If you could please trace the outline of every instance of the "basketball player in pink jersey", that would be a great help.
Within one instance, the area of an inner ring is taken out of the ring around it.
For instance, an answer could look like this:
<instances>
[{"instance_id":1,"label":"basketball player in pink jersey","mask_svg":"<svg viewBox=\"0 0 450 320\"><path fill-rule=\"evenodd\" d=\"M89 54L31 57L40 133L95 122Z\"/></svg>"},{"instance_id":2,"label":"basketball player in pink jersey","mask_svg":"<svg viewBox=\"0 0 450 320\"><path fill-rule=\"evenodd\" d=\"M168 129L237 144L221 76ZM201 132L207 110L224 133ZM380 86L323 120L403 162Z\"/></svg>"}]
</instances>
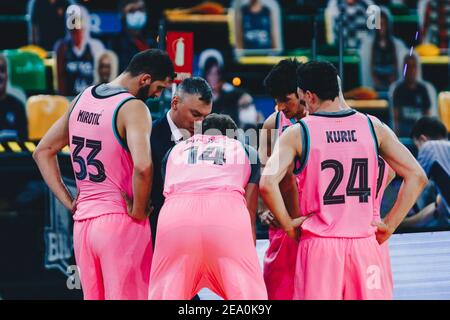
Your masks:
<instances>
[{"instance_id":1,"label":"basketball player in pink jersey","mask_svg":"<svg viewBox=\"0 0 450 320\"><path fill-rule=\"evenodd\" d=\"M285 129L306 115L305 107L300 100L297 93L296 71L300 64L296 59L286 59L279 62L270 72L264 80L264 84L268 92L276 102L278 110L268 117L264 124L260 136L259 154L263 168L269 157L275 143L275 139L280 136ZM298 243L294 240L289 238L268 210L264 210L259 217L269 225L269 245L264 258L264 277L269 300L292 300L295 266ZM280 187L284 195L294 195L293 199L283 199L292 217L298 217L298 195L294 192L286 192L290 189L297 189L294 166L280 183ZM294 165L298 165L298 160Z\"/></svg>"},{"instance_id":2,"label":"basketball player in pink jersey","mask_svg":"<svg viewBox=\"0 0 450 320\"><path fill-rule=\"evenodd\" d=\"M290 237L297 239L300 225L301 234L297 257L293 299L392 299L392 292L380 247L393 233L414 203L427 182L424 172L409 151L401 144L392 131L375 118L367 116L345 107L340 103L336 69L328 62L309 62L297 70L298 95L305 102L309 115L287 129L276 143L274 151L265 168L260 184L261 193L267 205ZM377 228L373 224L378 174L378 152L404 181L394 206ZM303 160L300 175L299 188L302 195L300 199L300 214L308 218L303 222L290 217L280 192L279 183L296 156Z\"/></svg>"},{"instance_id":3,"label":"basketball player in pink jersey","mask_svg":"<svg viewBox=\"0 0 450 320\"><path fill-rule=\"evenodd\" d=\"M208 288L224 299L243 300L251 299L264 300L268 298L255 247L256 236L253 227L256 216L256 212L260 166L256 150L234 139L227 137L226 134L234 134L237 127L233 120L227 115L210 114L202 123L204 134L197 134L173 147L168 153L163 168L165 202L161 210L157 229L155 249L150 279L149 300L174 299L190 299L202 288Z\"/></svg>"},{"instance_id":4,"label":"basketball player in pink jersey","mask_svg":"<svg viewBox=\"0 0 450 320\"><path fill-rule=\"evenodd\" d=\"M42 139L33 155L44 179L54 194L74 215L74 251L85 299L146 299L148 294L148 284L152 253L151 237L147 210L152 178L152 168L150 144L151 116L147 107L143 101L152 96L159 96L163 89L170 86L174 73L173 65L167 54L159 50L147 50L134 56L125 71L110 83L87 88L75 98L67 112L56 122ZM73 199L62 181L57 160L57 153L66 145L70 146L71 157L78 191L77 199ZM133 205L127 207L127 199L133 199Z\"/></svg>"}]
</instances>

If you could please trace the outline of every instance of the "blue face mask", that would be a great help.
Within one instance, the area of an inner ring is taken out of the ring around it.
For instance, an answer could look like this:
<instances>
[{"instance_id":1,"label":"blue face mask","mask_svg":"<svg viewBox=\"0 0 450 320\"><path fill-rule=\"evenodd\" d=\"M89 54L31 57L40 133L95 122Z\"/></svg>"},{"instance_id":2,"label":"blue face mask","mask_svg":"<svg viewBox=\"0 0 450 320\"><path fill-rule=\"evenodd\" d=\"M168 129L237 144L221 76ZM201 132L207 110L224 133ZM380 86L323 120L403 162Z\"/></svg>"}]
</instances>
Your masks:
<instances>
[{"instance_id":1,"label":"blue face mask","mask_svg":"<svg viewBox=\"0 0 450 320\"><path fill-rule=\"evenodd\" d=\"M127 26L128 28L138 30L142 29L145 25L147 21L147 16L145 12L141 11L137 11L133 13L128 13L126 16L126 20Z\"/></svg>"}]
</instances>

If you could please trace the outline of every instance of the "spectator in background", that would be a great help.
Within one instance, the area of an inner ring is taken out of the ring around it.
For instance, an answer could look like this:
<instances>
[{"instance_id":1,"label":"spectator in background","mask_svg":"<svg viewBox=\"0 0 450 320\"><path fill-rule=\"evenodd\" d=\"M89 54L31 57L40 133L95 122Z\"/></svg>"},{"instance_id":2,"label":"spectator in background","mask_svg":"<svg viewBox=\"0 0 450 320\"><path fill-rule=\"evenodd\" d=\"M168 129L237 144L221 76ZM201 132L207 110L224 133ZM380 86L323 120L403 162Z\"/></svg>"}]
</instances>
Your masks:
<instances>
[{"instance_id":1,"label":"spectator in background","mask_svg":"<svg viewBox=\"0 0 450 320\"><path fill-rule=\"evenodd\" d=\"M423 117L416 122L411 133L411 137L418 150L418 161L429 178L429 183L418 199L415 205L401 224L401 228L419 228L448 227L450 224L450 208L444 194L449 194L448 187L450 184L450 143L447 138L448 134L446 128L441 121L433 117ZM439 166L441 172L434 172L436 166Z\"/></svg>"},{"instance_id":2,"label":"spectator in background","mask_svg":"<svg viewBox=\"0 0 450 320\"><path fill-rule=\"evenodd\" d=\"M257 125L262 116L257 111L252 98L249 94L242 90L236 88L230 84L224 81L223 74L223 57L216 49L208 49L203 51L199 58L199 65L200 73L212 88L213 98L213 113L224 114L229 115L240 128L246 129Z\"/></svg>"},{"instance_id":3,"label":"spectator in background","mask_svg":"<svg viewBox=\"0 0 450 320\"><path fill-rule=\"evenodd\" d=\"M90 21L89 14L86 8L78 5L74 5L67 8L66 13L67 25L66 23L67 33L66 37L58 41L55 46L56 57L57 61L58 83L59 94L66 96L74 96L81 92L87 87L94 83L94 68L95 58L103 52L104 48L103 44L98 40L90 38Z\"/></svg>"},{"instance_id":4,"label":"spectator in background","mask_svg":"<svg viewBox=\"0 0 450 320\"><path fill-rule=\"evenodd\" d=\"M399 75L399 64L400 64L398 52L404 51L404 46L401 40L395 38L393 33L392 18L388 9L382 7L380 14L380 29L376 29L375 32L372 45L370 46L371 50L371 55L370 64L371 74L374 86L377 91L388 91L390 85L398 79Z\"/></svg>"},{"instance_id":5,"label":"spectator in background","mask_svg":"<svg viewBox=\"0 0 450 320\"><path fill-rule=\"evenodd\" d=\"M273 48L274 44L271 22L271 12L269 8L265 6L258 0L250 0L249 4L242 7L241 11L242 19L242 33L243 49L268 49Z\"/></svg>"},{"instance_id":6,"label":"spectator in background","mask_svg":"<svg viewBox=\"0 0 450 320\"><path fill-rule=\"evenodd\" d=\"M422 28L423 42L434 44L440 48L445 49L449 48L450 40L450 1L446 0L429 0L425 2L422 19L423 23ZM418 13L422 13L419 7Z\"/></svg>"},{"instance_id":7,"label":"spectator in background","mask_svg":"<svg viewBox=\"0 0 450 320\"><path fill-rule=\"evenodd\" d=\"M247 0L249 1L236 0L233 5L235 13L236 48L239 49L282 49L280 12L278 2L271 0Z\"/></svg>"},{"instance_id":8,"label":"spectator in background","mask_svg":"<svg viewBox=\"0 0 450 320\"><path fill-rule=\"evenodd\" d=\"M450 141L448 141L448 133L446 127L439 119L432 117L423 117L416 122L411 133L411 137L418 150L418 161L429 178L433 179L431 171L435 161L447 174L447 179L450 179ZM448 220L446 224L450 224L450 209L449 204L445 201L445 197L443 197L442 204L437 208L440 213L444 214ZM438 190L437 194L441 194L443 190ZM450 185L450 180L448 180L447 189Z\"/></svg>"},{"instance_id":9,"label":"spectator in background","mask_svg":"<svg viewBox=\"0 0 450 320\"><path fill-rule=\"evenodd\" d=\"M30 16L30 43L41 47L48 51L53 50L55 42L59 39L65 36L66 23L65 13L68 6L75 3L71 0L30 0L28 8L28 13Z\"/></svg>"},{"instance_id":10,"label":"spectator in background","mask_svg":"<svg viewBox=\"0 0 450 320\"><path fill-rule=\"evenodd\" d=\"M411 55L407 54L404 59L404 63L406 69L405 78L393 84L392 88L393 96L392 96L394 116L394 125L397 135L401 137L408 137L415 122L423 116L426 115L431 115L432 104L432 100L426 83L418 79L418 74L419 62L418 58L415 54Z\"/></svg>"},{"instance_id":11,"label":"spectator in background","mask_svg":"<svg viewBox=\"0 0 450 320\"><path fill-rule=\"evenodd\" d=\"M263 123L264 119L263 115L257 110L252 96L248 92L243 92L238 100L237 105L238 109L239 127L245 130L252 128L256 129L259 123Z\"/></svg>"},{"instance_id":12,"label":"spectator in background","mask_svg":"<svg viewBox=\"0 0 450 320\"><path fill-rule=\"evenodd\" d=\"M8 79L7 62L4 56L0 54L0 141L11 140L26 140L28 137L28 129L26 113L24 104L18 99L7 93Z\"/></svg>"},{"instance_id":13,"label":"spectator in background","mask_svg":"<svg viewBox=\"0 0 450 320\"><path fill-rule=\"evenodd\" d=\"M113 40L112 49L118 56L119 62L119 72L122 72L126 67L131 58L138 52L157 47L156 42L146 33L147 19L146 3L142 0L121 0L119 3L119 12L122 26L122 30L119 36Z\"/></svg>"},{"instance_id":14,"label":"spectator in background","mask_svg":"<svg viewBox=\"0 0 450 320\"><path fill-rule=\"evenodd\" d=\"M345 49L359 49L361 38L370 31L367 27L367 16L366 12L368 7L374 3L369 0L330 0L327 10L331 16L332 30L332 42L337 44L339 37L338 20L340 15L342 15L342 22L344 45Z\"/></svg>"},{"instance_id":15,"label":"spectator in background","mask_svg":"<svg viewBox=\"0 0 450 320\"><path fill-rule=\"evenodd\" d=\"M231 117L238 127L245 130L251 128L257 128L258 123L262 116L258 112L254 103L251 95L245 91L241 89L235 89L231 91L226 93L225 92L223 99L221 99L221 108L215 113L225 114Z\"/></svg>"},{"instance_id":16,"label":"spectator in background","mask_svg":"<svg viewBox=\"0 0 450 320\"><path fill-rule=\"evenodd\" d=\"M386 98L390 85L400 77L403 70L403 66L402 62L405 55L407 53L407 49L402 41L393 35L392 16L387 8L380 7L380 29L375 29L373 34L362 38L359 51L361 59L362 83L364 87L374 88L380 93L380 97Z\"/></svg>"},{"instance_id":17,"label":"spectator in background","mask_svg":"<svg viewBox=\"0 0 450 320\"><path fill-rule=\"evenodd\" d=\"M230 104L229 100L233 100L234 96L229 95L234 91L234 87L230 84L225 82L223 75L224 60L220 52L214 49L207 49L200 54L199 61L199 66L200 74L208 83L212 89L213 99L213 106L212 113L223 113L230 115L235 122L237 122L237 113L229 111L225 113L226 106Z\"/></svg>"},{"instance_id":18,"label":"spectator in background","mask_svg":"<svg viewBox=\"0 0 450 320\"><path fill-rule=\"evenodd\" d=\"M104 52L95 59L95 73L94 84L107 83L113 80L112 79L116 78L118 74L118 60L117 55L113 52L109 50L105 50Z\"/></svg>"}]
</instances>

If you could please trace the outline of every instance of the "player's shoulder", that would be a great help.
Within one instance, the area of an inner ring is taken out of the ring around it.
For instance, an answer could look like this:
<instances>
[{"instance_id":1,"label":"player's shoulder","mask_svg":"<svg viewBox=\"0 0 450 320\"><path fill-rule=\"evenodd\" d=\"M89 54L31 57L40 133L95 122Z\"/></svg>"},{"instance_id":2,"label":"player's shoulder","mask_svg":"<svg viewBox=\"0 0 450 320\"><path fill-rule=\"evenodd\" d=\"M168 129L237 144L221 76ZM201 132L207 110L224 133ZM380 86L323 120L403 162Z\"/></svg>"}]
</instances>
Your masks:
<instances>
[{"instance_id":1,"label":"player's shoulder","mask_svg":"<svg viewBox=\"0 0 450 320\"><path fill-rule=\"evenodd\" d=\"M128 121L139 121L142 119L148 119L151 123L151 114L148 108L144 102L132 96L128 98L124 99L124 101L120 104L120 108L118 114L118 119L125 119L128 123Z\"/></svg>"},{"instance_id":2,"label":"player's shoulder","mask_svg":"<svg viewBox=\"0 0 450 320\"><path fill-rule=\"evenodd\" d=\"M138 99L131 95L129 95L129 96L125 98L121 104L121 108L125 110L125 109L132 110L141 111L150 112L148 108L144 102L142 100Z\"/></svg>"},{"instance_id":3,"label":"player's shoulder","mask_svg":"<svg viewBox=\"0 0 450 320\"><path fill-rule=\"evenodd\" d=\"M279 112L275 111L277 112L274 112L265 120L263 125L263 129L274 129L276 128L277 120L279 116Z\"/></svg>"},{"instance_id":4,"label":"player's shoulder","mask_svg":"<svg viewBox=\"0 0 450 320\"><path fill-rule=\"evenodd\" d=\"M385 130L387 127L387 125L377 117L372 115L366 114L362 114L367 117L370 123L373 127L375 131Z\"/></svg>"}]
</instances>

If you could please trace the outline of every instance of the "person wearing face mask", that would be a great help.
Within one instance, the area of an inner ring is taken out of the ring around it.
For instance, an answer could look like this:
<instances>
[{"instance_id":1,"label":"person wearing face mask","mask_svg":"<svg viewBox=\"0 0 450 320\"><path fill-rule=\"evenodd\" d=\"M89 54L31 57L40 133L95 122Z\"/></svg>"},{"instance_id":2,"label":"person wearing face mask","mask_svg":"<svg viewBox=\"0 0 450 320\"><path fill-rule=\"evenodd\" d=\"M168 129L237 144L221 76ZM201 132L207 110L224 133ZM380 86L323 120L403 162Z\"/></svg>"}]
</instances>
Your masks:
<instances>
[{"instance_id":1,"label":"person wearing face mask","mask_svg":"<svg viewBox=\"0 0 450 320\"><path fill-rule=\"evenodd\" d=\"M79 269L84 298L88 300L128 300L147 299L152 251L151 232L148 217L149 211L148 206L152 183L153 169L149 136L152 128L151 115L144 101L151 97L158 97L164 88L170 87L174 77L174 67L168 55L161 50L151 49L140 53L133 57L125 71L109 83L89 87L75 98L66 112L49 130L42 139L34 152L33 156L45 181L50 189L64 206L73 213L74 225L73 235L75 258ZM57 160L57 153L69 143L78 194L75 198L70 194L62 179Z\"/></svg>"},{"instance_id":2,"label":"person wearing face mask","mask_svg":"<svg viewBox=\"0 0 450 320\"><path fill-rule=\"evenodd\" d=\"M238 101L238 114L240 127L245 130L248 128L255 128L258 124L260 116L256 108L256 106L251 95L245 92L241 96Z\"/></svg>"},{"instance_id":3,"label":"person wearing face mask","mask_svg":"<svg viewBox=\"0 0 450 320\"><path fill-rule=\"evenodd\" d=\"M148 20L147 17L147 10L145 2L142 0L123 0L119 2L119 11L121 18L122 30L118 37L112 42L112 50L118 55L119 63L119 72L122 72L126 67L129 60L138 52L152 48L156 48L157 46L156 42L146 33L146 28Z\"/></svg>"},{"instance_id":4,"label":"person wearing face mask","mask_svg":"<svg viewBox=\"0 0 450 320\"><path fill-rule=\"evenodd\" d=\"M70 5L66 11L66 23L67 33L66 37L58 41L55 45L58 79L58 88L59 94L66 96L75 96L94 83L94 70L95 58L104 51L104 46L99 40L90 38L90 19L88 11L85 7L77 5Z\"/></svg>"}]
</instances>

